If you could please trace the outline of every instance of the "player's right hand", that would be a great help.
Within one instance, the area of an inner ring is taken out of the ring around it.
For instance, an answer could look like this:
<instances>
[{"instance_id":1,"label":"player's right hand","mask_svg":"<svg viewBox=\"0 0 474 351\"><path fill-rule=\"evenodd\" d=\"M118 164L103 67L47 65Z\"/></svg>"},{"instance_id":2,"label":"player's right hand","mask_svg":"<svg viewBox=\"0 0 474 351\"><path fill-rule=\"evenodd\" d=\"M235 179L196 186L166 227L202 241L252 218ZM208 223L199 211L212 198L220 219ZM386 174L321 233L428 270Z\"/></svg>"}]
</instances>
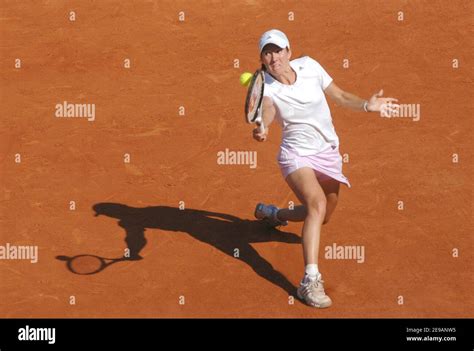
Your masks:
<instances>
[{"instance_id":1,"label":"player's right hand","mask_svg":"<svg viewBox=\"0 0 474 351\"><path fill-rule=\"evenodd\" d=\"M253 131L253 138L258 141L261 142L265 141L267 139L268 133L268 128L265 128L265 130L262 134L259 129L260 128L255 128Z\"/></svg>"}]
</instances>

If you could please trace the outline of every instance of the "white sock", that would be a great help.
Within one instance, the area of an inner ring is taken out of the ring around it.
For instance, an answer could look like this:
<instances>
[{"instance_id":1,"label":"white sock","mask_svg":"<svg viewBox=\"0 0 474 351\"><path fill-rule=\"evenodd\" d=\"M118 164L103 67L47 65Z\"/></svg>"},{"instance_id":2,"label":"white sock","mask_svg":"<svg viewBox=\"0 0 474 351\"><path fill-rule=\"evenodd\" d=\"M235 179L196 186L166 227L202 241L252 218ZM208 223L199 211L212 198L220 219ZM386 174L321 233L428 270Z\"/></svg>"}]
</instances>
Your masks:
<instances>
[{"instance_id":1,"label":"white sock","mask_svg":"<svg viewBox=\"0 0 474 351\"><path fill-rule=\"evenodd\" d=\"M307 275L312 278L316 278L319 274L318 265L316 264L307 264L305 268L305 275Z\"/></svg>"}]
</instances>

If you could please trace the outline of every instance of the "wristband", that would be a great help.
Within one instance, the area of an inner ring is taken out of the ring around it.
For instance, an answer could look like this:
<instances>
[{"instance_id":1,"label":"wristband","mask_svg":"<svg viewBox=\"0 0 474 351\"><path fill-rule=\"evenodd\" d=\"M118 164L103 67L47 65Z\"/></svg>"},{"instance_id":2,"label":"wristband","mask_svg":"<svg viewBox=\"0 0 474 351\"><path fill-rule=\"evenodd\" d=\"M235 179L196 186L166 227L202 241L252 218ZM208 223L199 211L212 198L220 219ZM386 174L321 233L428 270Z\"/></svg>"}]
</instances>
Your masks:
<instances>
[{"instance_id":1,"label":"wristband","mask_svg":"<svg viewBox=\"0 0 474 351\"><path fill-rule=\"evenodd\" d=\"M363 105L363 108L365 112L369 112L368 109L368 101L365 101Z\"/></svg>"}]
</instances>

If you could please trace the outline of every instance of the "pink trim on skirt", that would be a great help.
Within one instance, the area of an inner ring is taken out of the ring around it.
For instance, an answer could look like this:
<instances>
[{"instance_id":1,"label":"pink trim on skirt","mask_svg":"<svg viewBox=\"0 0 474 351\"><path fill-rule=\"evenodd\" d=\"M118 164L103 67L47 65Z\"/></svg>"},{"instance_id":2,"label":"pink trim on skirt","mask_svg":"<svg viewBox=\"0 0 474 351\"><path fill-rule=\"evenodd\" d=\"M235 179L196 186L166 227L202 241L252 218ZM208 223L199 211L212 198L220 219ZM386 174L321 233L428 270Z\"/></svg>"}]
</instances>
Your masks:
<instances>
[{"instance_id":1,"label":"pink trim on skirt","mask_svg":"<svg viewBox=\"0 0 474 351\"><path fill-rule=\"evenodd\" d=\"M284 148L280 148L280 152L278 156L278 163L283 176L286 180L287 176L300 168L307 167L311 168L315 171L318 181L323 181L332 178L346 185L350 188L351 186L347 178L342 174L342 158L337 147L334 149L331 147L316 154L308 156L300 156L295 152Z\"/></svg>"}]
</instances>

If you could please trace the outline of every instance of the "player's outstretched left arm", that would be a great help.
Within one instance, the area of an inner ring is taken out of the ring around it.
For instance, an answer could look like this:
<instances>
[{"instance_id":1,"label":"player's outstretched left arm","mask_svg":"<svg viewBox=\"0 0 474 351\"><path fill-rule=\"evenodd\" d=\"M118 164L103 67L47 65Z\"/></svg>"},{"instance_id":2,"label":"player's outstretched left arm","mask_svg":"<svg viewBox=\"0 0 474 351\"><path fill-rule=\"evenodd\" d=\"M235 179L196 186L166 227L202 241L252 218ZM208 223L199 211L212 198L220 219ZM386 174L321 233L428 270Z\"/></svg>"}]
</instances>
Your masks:
<instances>
[{"instance_id":1,"label":"player's outstretched left arm","mask_svg":"<svg viewBox=\"0 0 474 351\"><path fill-rule=\"evenodd\" d=\"M345 107L358 111L373 112L377 112L394 113L395 110L399 109L399 105L395 103L397 99L389 97L382 97L383 93L383 88L377 93L372 96L369 100L365 100L353 94L347 92L338 87L333 81L325 90L324 92L339 105Z\"/></svg>"}]
</instances>

